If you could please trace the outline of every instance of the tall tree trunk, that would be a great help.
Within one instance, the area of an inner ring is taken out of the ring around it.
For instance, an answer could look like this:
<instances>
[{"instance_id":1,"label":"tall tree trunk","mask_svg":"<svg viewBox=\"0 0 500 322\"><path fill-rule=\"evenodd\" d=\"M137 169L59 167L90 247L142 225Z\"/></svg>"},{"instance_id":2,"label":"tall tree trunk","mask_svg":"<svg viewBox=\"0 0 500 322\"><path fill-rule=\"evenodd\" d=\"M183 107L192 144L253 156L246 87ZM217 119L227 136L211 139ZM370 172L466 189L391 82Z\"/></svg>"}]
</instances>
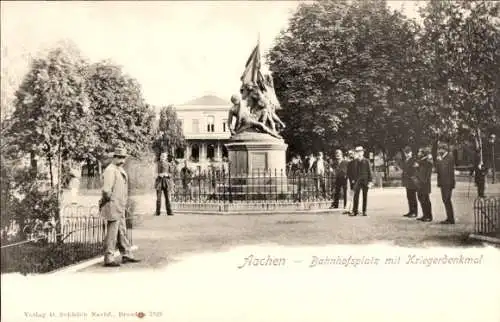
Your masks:
<instances>
[{"instance_id":1,"label":"tall tree trunk","mask_svg":"<svg viewBox=\"0 0 500 322\"><path fill-rule=\"evenodd\" d=\"M386 148L383 148L382 150L382 154L384 166L384 181L387 181L389 178L389 165L387 156L387 152Z\"/></svg>"},{"instance_id":2,"label":"tall tree trunk","mask_svg":"<svg viewBox=\"0 0 500 322\"><path fill-rule=\"evenodd\" d=\"M50 184L51 188L55 187L54 186L53 169L52 158L49 154L48 158L49 168Z\"/></svg>"},{"instance_id":3,"label":"tall tree trunk","mask_svg":"<svg viewBox=\"0 0 500 322\"><path fill-rule=\"evenodd\" d=\"M57 156L58 162L57 174L58 172L57 181L57 197L58 209L56 213L56 217L55 219L57 224L56 227L56 236L57 243L61 243L62 241L61 213L62 211L62 192L61 188L62 180L62 139L63 141L61 119L60 117L58 121L61 132L58 145L58 152Z\"/></svg>"}]
</instances>

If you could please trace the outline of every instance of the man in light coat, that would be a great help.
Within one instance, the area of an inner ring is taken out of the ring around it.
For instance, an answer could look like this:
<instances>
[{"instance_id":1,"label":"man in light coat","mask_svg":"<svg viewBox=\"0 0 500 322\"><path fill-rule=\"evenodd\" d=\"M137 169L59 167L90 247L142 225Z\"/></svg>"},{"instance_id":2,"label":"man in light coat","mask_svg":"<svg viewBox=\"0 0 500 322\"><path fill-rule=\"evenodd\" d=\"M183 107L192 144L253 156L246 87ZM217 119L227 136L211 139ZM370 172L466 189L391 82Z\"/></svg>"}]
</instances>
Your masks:
<instances>
[{"instance_id":1,"label":"man in light coat","mask_svg":"<svg viewBox=\"0 0 500 322\"><path fill-rule=\"evenodd\" d=\"M121 265L114 258L114 253L117 246L122 256L122 263L134 263L139 261L132 256L131 249L131 245L126 234L126 227L125 216L128 199L128 177L123 167L127 154L125 149L118 148L114 151L113 158L113 162L107 166L103 174L102 198L100 202L100 212L107 222L107 232L105 238L105 250L104 265L108 267L116 267Z\"/></svg>"}]
</instances>

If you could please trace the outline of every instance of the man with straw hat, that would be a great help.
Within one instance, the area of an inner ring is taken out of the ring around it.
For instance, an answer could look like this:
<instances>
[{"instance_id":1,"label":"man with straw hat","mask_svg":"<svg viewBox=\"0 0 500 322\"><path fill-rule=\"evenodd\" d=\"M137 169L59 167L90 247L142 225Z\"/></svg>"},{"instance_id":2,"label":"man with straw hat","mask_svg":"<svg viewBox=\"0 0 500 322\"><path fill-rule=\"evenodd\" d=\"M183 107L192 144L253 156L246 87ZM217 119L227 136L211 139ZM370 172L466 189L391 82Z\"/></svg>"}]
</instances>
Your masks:
<instances>
[{"instance_id":1,"label":"man with straw hat","mask_svg":"<svg viewBox=\"0 0 500 322\"><path fill-rule=\"evenodd\" d=\"M105 250L104 265L108 267L116 267L121 265L114 258L115 249L117 246L122 256L122 263L134 263L139 261L132 256L131 249L131 244L127 237L125 216L128 197L128 177L123 167L127 156L126 150L122 148L116 148L113 154L113 162L107 166L103 174L102 198L100 202L100 213L107 221L107 232L105 238Z\"/></svg>"}]
</instances>

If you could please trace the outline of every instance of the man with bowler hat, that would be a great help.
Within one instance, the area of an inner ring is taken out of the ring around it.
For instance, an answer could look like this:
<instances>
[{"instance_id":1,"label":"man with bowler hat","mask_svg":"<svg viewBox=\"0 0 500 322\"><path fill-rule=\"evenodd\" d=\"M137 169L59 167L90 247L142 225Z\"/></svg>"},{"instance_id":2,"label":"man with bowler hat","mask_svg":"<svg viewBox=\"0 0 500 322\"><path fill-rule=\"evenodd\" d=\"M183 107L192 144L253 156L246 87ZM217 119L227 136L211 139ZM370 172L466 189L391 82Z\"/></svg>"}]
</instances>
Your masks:
<instances>
[{"instance_id":1,"label":"man with bowler hat","mask_svg":"<svg viewBox=\"0 0 500 322\"><path fill-rule=\"evenodd\" d=\"M433 220L432 211L432 205L430 200L432 168L433 168L432 157L430 148L426 147L427 148L420 148L417 154L417 158L414 163L413 166L416 170L413 177L411 177L412 182L417 188L417 192L418 200L420 203L423 214L422 217L417 218L417 220L425 222L430 222Z\"/></svg>"},{"instance_id":2,"label":"man with bowler hat","mask_svg":"<svg viewBox=\"0 0 500 322\"><path fill-rule=\"evenodd\" d=\"M122 258L122 263L134 263L139 261L132 256L131 249L131 244L127 237L125 216L128 199L128 177L123 167L127 154L126 150L122 148L116 148L113 154L113 162L107 166L103 174L102 198L100 202L100 214L107 220L107 232L105 238L105 248L104 265L108 267L116 267L121 265L114 258L115 249L117 246Z\"/></svg>"},{"instance_id":3,"label":"man with bowler hat","mask_svg":"<svg viewBox=\"0 0 500 322\"><path fill-rule=\"evenodd\" d=\"M455 160L453 154L449 150L448 146L444 143L440 143L438 147L438 151L437 164L436 164L438 187L440 187L441 191L442 200L445 206L447 219L439 223L442 224L455 224L453 205L452 204L452 192L455 187Z\"/></svg>"},{"instance_id":4,"label":"man with bowler hat","mask_svg":"<svg viewBox=\"0 0 500 322\"><path fill-rule=\"evenodd\" d=\"M405 217L414 218L418 216L417 188L412 179L411 178L415 176L416 170L417 170L415 166L416 158L412 154L411 148L408 145L404 150L405 159L402 165L402 182L406 190L406 195L408 203L409 209L408 213L403 216Z\"/></svg>"},{"instance_id":5,"label":"man with bowler hat","mask_svg":"<svg viewBox=\"0 0 500 322\"><path fill-rule=\"evenodd\" d=\"M370 186L371 188L372 176L371 169L369 160L364 157L364 151L363 147L359 146L355 148L356 158L353 165L354 187L353 210L351 216L358 216L359 195L361 190L363 191L363 216L367 216L366 209L367 211L367 204L368 190Z\"/></svg>"}]
</instances>

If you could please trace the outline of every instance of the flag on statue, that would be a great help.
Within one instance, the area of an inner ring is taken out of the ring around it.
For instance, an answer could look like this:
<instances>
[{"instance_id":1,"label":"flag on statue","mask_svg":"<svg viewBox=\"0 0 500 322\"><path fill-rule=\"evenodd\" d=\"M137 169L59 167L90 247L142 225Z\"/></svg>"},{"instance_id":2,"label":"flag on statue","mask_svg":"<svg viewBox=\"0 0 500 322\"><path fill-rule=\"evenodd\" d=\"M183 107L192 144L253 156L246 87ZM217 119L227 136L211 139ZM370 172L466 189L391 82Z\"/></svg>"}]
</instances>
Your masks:
<instances>
[{"instance_id":1,"label":"flag on statue","mask_svg":"<svg viewBox=\"0 0 500 322\"><path fill-rule=\"evenodd\" d=\"M270 72L263 74L262 69L260 50L260 45L258 42L247 60L244 71L241 77L242 87L246 86L251 88L255 86L259 89L262 94L264 94L266 100L272 105L274 109L282 109L276 96L273 81Z\"/></svg>"},{"instance_id":2,"label":"flag on statue","mask_svg":"<svg viewBox=\"0 0 500 322\"><path fill-rule=\"evenodd\" d=\"M260 44L258 43L252 52L246 63L245 67L245 71L243 73L241 77L242 85L252 86L259 86L260 89L263 90L263 76L261 72Z\"/></svg>"}]
</instances>

